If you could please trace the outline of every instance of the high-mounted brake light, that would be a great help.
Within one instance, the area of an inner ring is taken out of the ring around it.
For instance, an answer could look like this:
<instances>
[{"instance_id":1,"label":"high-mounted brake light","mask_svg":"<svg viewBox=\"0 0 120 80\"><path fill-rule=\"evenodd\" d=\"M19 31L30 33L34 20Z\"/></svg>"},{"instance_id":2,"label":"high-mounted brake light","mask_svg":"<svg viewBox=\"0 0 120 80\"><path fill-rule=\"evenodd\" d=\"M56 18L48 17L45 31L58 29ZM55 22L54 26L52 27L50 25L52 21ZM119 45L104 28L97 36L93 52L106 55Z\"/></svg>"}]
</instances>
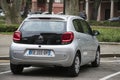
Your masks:
<instances>
[{"instance_id":1,"label":"high-mounted brake light","mask_svg":"<svg viewBox=\"0 0 120 80\"><path fill-rule=\"evenodd\" d=\"M19 41L21 40L21 32L19 31L15 31L13 35L13 41L16 41L14 42Z\"/></svg>"},{"instance_id":2,"label":"high-mounted brake light","mask_svg":"<svg viewBox=\"0 0 120 80\"><path fill-rule=\"evenodd\" d=\"M69 43L73 41L74 37L74 36L73 32L66 32L62 34L62 43Z\"/></svg>"}]
</instances>

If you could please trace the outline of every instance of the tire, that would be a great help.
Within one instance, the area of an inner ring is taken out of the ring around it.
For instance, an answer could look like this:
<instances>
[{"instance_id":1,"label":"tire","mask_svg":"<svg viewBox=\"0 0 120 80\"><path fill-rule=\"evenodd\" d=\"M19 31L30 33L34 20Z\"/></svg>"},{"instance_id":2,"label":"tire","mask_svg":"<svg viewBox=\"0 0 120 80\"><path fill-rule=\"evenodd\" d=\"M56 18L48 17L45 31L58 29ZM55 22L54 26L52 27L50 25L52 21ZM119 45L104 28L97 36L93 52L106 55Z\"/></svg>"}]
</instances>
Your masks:
<instances>
[{"instance_id":1,"label":"tire","mask_svg":"<svg viewBox=\"0 0 120 80\"><path fill-rule=\"evenodd\" d=\"M71 67L69 67L69 75L73 77L75 77L79 75L80 69L80 58L78 54L77 53L74 59L73 63Z\"/></svg>"},{"instance_id":2,"label":"tire","mask_svg":"<svg viewBox=\"0 0 120 80\"><path fill-rule=\"evenodd\" d=\"M98 49L96 52L96 56L95 60L91 63L93 67L99 67L100 65L100 51Z\"/></svg>"},{"instance_id":3,"label":"tire","mask_svg":"<svg viewBox=\"0 0 120 80\"><path fill-rule=\"evenodd\" d=\"M11 72L14 74L21 74L24 68L22 65L17 65L10 63Z\"/></svg>"}]
</instances>

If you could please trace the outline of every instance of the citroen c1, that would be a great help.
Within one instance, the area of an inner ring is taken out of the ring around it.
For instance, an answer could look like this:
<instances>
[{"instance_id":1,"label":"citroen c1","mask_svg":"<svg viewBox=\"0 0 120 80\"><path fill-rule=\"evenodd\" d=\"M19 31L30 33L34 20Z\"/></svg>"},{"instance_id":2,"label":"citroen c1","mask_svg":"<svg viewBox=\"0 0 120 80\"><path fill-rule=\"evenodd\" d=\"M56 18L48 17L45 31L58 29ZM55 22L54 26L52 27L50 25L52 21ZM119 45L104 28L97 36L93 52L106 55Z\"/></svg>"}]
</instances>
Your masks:
<instances>
[{"instance_id":1,"label":"citroen c1","mask_svg":"<svg viewBox=\"0 0 120 80\"><path fill-rule=\"evenodd\" d=\"M24 67L31 66L47 66L45 67L56 66L65 67L69 72L71 76L76 76L78 75L80 71L80 67L83 65L90 63L93 65L91 66L98 67L100 64L100 46L96 37L99 33L98 31L94 30L92 31L89 25L85 20L78 16L66 15L45 15L33 14L25 19L21 24L19 28L14 32L13 37L13 41L10 47L10 67L13 74L19 74L23 72Z\"/></svg>"}]
</instances>

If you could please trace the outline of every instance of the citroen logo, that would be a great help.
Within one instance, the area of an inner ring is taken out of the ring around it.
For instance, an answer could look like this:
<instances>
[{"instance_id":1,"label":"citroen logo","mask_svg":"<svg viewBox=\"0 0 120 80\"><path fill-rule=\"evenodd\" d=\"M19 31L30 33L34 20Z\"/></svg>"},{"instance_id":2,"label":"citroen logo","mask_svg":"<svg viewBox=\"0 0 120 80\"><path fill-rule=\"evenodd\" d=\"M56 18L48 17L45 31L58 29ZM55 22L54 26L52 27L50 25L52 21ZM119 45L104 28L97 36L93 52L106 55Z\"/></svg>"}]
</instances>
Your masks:
<instances>
[{"instance_id":1,"label":"citroen logo","mask_svg":"<svg viewBox=\"0 0 120 80\"><path fill-rule=\"evenodd\" d=\"M40 35L38 38L39 41L42 42L44 41L43 36Z\"/></svg>"}]
</instances>

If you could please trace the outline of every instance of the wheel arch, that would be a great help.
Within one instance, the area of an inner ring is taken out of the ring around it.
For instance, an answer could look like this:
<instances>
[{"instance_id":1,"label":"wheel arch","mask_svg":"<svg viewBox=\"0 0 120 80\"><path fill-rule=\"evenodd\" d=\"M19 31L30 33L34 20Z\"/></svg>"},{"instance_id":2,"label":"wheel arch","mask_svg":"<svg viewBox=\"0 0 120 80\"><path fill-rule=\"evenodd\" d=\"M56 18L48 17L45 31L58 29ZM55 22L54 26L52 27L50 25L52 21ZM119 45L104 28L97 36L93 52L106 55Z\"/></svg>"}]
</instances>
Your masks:
<instances>
[{"instance_id":1,"label":"wheel arch","mask_svg":"<svg viewBox=\"0 0 120 80\"><path fill-rule=\"evenodd\" d=\"M101 51L100 46L99 44L97 49L100 53Z\"/></svg>"},{"instance_id":2,"label":"wheel arch","mask_svg":"<svg viewBox=\"0 0 120 80\"><path fill-rule=\"evenodd\" d=\"M77 50L76 54L78 54L80 59L80 64L81 62L81 51L79 50Z\"/></svg>"}]
</instances>

